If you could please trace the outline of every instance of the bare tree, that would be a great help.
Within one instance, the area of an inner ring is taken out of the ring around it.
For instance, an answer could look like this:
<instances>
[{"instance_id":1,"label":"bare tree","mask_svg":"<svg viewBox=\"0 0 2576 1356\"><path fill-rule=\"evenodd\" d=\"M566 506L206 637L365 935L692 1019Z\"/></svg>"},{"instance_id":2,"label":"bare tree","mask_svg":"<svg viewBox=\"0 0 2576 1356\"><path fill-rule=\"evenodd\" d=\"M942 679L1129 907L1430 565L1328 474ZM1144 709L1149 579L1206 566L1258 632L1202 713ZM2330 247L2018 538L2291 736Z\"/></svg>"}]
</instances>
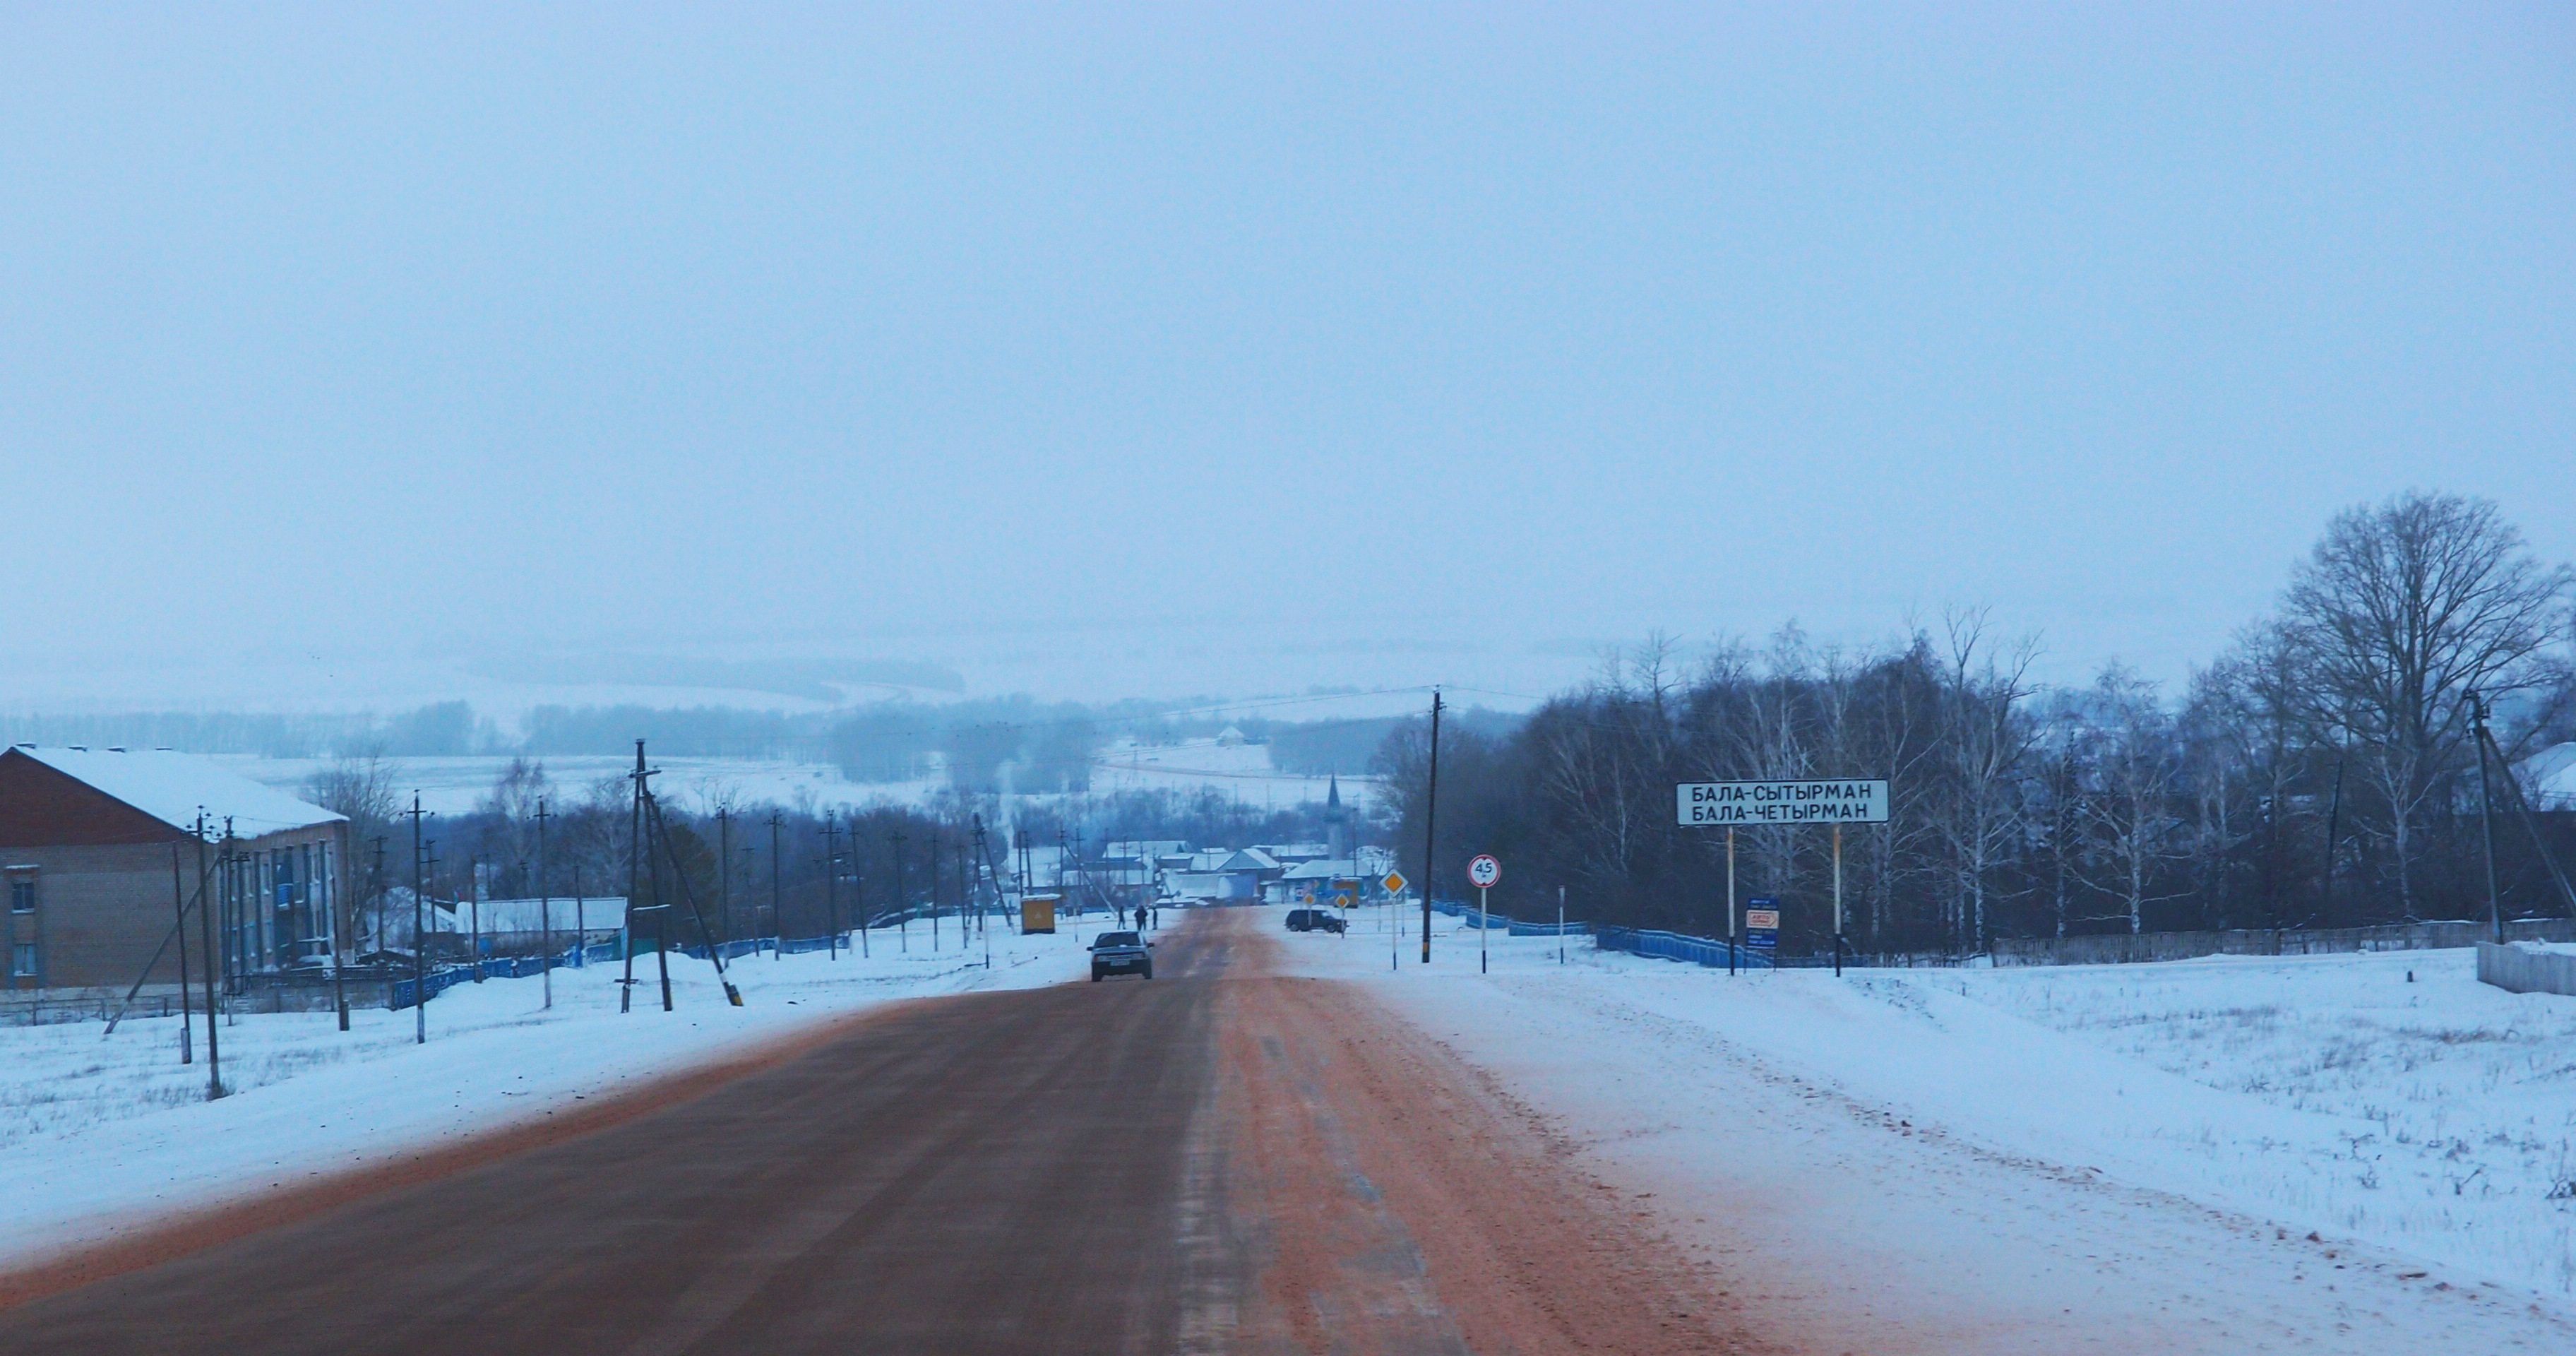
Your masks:
<instances>
[{"instance_id":1,"label":"bare tree","mask_svg":"<svg viewBox=\"0 0 2576 1356\"><path fill-rule=\"evenodd\" d=\"M2285 626L2311 674L2314 719L2350 731L2382 802L2404 918L2417 917L2414 871L2418 819L2464 761L2463 695L2471 689L2499 697L2546 682L2545 654L2568 633L2568 568L2543 566L2526 551L2522 536L2488 500L2409 492L2376 507L2359 507L2339 514L2294 578L2285 601Z\"/></svg>"},{"instance_id":2,"label":"bare tree","mask_svg":"<svg viewBox=\"0 0 2576 1356\"><path fill-rule=\"evenodd\" d=\"M1954 862L1952 933L1968 951L1984 951L1989 935L1990 875L2006 856L2019 830L2020 808L2010 782L2028 742L2028 725L2017 707L2031 692L2026 675L2036 655L2036 643L2026 640L2000 655L1986 642L1987 614L1983 609L1953 609L1944 616L1949 650L1944 712L1953 786L1941 825Z\"/></svg>"},{"instance_id":3,"label":"bare tree","mask_svg":"<svg viewBox=\"0 0 2576 1356\"><path fill-rule=\"evenodd\" d=\"M2078 815L2092 832L2101 865L2108 869L2091 884L2119 899L2131 934L2144 932L2144 912L2159 867L2179 856L2181 823L2173 804L2181 753L2171 717L2156 698L2154 687L2117 664L2102 672L2089 699L2096 751L2089 760L2090 784Z\"/></svg>"}]
</instances>

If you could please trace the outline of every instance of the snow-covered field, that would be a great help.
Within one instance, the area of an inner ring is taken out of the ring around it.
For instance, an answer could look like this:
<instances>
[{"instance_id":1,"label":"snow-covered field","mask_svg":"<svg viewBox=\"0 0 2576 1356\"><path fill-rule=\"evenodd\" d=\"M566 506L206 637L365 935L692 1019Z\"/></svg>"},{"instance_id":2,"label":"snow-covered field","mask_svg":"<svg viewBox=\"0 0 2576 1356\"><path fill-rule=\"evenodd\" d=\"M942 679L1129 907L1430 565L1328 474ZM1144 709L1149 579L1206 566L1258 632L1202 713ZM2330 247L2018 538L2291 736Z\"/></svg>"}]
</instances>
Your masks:
<instances>
[{"instance_id":1,"label":"snow-covered field","mask_svg":"<svg viewBox=\"0 0 2576 1356\"><path fill-rule=\"evenodd\" d=\"M2576 1202L2565 1198L2576 1122L2576 1000L2478 986L2468 951L1978 971L1787 972L1742 976L1571 946L1560 968L1554 940L1493 938L1493 973L1478 975L1475 933L1439 918L1433 966L1390 962L1383 914L1367 910L1348 938L1291 938L1288 949L1309 972L1359 980L1561 1128L1586 1168L1654 1200L1665 1219L1807 1332L1926 1350L2576 1350Z\"/></svg>"},{"instance_id":2,"label":"snow-covered field","mask_svg":"<svg viewBox=\"0 0 2576 1356\"><path fill-rule=\"evenodd\" d=\"M2228 1136L2222 1126L2168 1122L2138 1137L2178 1158L2176 1175L2201 1180L2212 1193L2332 1231L2563 1296L2576 1294L2576 998L2510 993L2476 982L2474 951L2448 951L2288 958L2220 958L2167 964L1963 972L1952 980L1967 996L2114 1053L2288 1115L2293 1132Z\"/></svg>"},{"instance_id":3,"label":"snow-covered field","mask_svg":"<svg viewBox=\"0 0 2576 1356\"><path fill-rule=\"evenodd\" d=\"M952 921L942 951L931 951L927 928L874 934L870 958L816 954L745 957L731 964L746 1006L727 1007L708 963L673 956L675 1012L662 1013L649 957L639 959L633 1012L618 1013L618 965L555 972L553 1009L543 1009L540 977L455 986L427 1005L428 1044L415 1045L412 1011L358 1010L345 1034L330 1013L245 1015L218 1029L227 1098L206 1102L202 1017L194 1066L177 1063L177 1019L129 1021L103 1039L101 1022L0 1029L0 1265L70 1243L94 1243L153 1216L257 1193L276 1185L396 1157L404 1149L529 1118L789 1032L817 1017L913 996L1048 984L1081 975L1088 960L1075 933L1025 938L995 929L990 969L979 946L961 952Z\"/></svg>"}]
</instances>

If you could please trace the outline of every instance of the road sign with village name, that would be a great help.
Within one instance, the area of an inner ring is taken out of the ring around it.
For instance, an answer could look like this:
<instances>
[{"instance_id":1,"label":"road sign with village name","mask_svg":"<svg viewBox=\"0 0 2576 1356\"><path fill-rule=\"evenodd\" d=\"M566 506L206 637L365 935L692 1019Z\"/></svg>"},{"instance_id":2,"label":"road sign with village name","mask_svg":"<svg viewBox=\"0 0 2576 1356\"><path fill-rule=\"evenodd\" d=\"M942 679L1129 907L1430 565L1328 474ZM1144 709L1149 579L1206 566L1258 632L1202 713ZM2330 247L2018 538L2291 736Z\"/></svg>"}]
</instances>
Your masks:
<instances>
[{"instance_id":1,"label":"road sign with village name","mask_svg":"<svg viewBox=\"0 0 2576 1356\"><path fill-rule=\"evenodd\" d=\"M1886 823L1890 817L1890 783L1884 779L1802 779L1678 784L1676 789L1678 823L1683 826L1768 826L1843 823Z\"/></svg>"}]
</instances>

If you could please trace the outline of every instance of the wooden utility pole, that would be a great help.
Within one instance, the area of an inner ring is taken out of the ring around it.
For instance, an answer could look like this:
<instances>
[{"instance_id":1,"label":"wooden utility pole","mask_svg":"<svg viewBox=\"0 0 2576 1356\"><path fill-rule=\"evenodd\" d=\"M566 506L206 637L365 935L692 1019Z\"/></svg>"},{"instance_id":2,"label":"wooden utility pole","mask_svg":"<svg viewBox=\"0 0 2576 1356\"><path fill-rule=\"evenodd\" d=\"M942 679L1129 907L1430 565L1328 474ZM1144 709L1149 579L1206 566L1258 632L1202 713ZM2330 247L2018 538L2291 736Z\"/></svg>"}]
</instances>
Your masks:
<instances>
[{"instance_id":1,"label":"wooden utility pole","mask_svg":"<svg viewBox=\"0 0 2576 1356\"><path fill-rule=\"evenodd\" d=\"M768 819L772 837L772 887L773 897L772 920L774 961L783 961L784 946L783 892L780 847L782 814L774 809Z\"/></svg>"}]
</instances>

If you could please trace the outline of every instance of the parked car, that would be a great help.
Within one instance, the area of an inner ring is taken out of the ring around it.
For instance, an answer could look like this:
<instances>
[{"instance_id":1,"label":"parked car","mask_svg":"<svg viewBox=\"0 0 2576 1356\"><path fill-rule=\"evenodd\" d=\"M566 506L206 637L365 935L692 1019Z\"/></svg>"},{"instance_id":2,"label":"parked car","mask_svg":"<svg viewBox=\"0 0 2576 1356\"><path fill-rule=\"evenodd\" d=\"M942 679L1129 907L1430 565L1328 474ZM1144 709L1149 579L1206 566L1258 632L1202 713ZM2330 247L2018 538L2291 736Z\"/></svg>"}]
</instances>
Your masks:
<instances>
[{"instance_id":1,"label":"parked car","mask_svg":"<svg viewBox=\"0 0 2576 1356\"><path fill-rule=\"evenodd\" d=\"M1347 928L1347 920L1330 910L1310 908L1291 909L1287 916L1286 929L1295 932L1320 931L1343 933Z\"/></svg>"},{"instance_id":2,"label":"parked car","mask_svg":"<svg viewBox=\"0 0 2576 1356\"><path fill-rule=\"evenodd\" d=\"M1151 944L1134 931L1103 932L1090 943L1092 981L1097 982L1110 974L1135 974L1147 980L1152 978Z\"/></svg>"}]
</instances>

